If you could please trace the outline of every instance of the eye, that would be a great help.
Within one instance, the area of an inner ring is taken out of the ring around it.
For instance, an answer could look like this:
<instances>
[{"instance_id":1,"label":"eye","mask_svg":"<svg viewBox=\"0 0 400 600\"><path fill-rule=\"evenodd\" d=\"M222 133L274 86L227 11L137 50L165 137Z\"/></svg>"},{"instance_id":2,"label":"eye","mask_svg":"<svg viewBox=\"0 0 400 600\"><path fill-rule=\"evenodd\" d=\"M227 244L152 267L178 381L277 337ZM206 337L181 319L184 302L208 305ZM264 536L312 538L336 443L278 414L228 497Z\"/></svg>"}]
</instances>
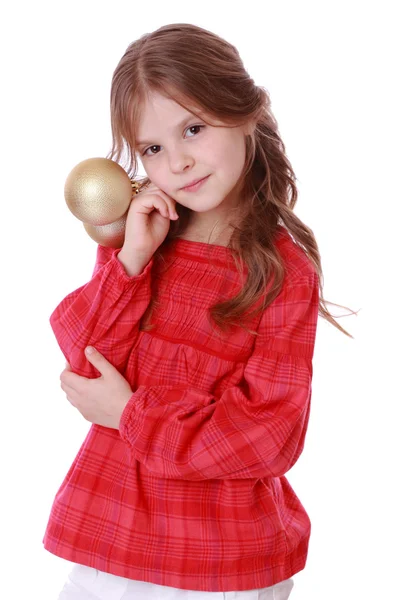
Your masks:
<instances>
[{"instance_id":1,"label":"eye","mask_svg":"<svg viewBox=\"0 0 400 600\"><path fill-rule=\"evenodd\" d=\"M142 156L148 156L157 154L157 152L151 152L150 154L146 153L150 150L153 150L154 148L158 148L161 146L157 145L153 145L149 147L142 153ZM200 130L206 126L202 125L193 125L195 126L191 126L185 131L196 129ZM194 135L188 137L193 137L198 134L195 133Z\"/></svg>"},{"instance_id":2,"label":"eye","mask_svg":"<svg viewBox=\"0 0 400 600\"><path fill-rule=\"evenodd\" d=\"M151 146L145 150L142 154L142 156L148 156L147 151L154 148L158 148L160 146L154 145L152 146Z\"/></svg>"},{"instance_id":3,"label":"eye","mask_svg":"<svg viewBox=\"0 0 400 600\"><path fill-rule=\"evenodd\" d=\"M201 129L205 126L201 125L193 125L195 126L191 126L187 129L189 130L194 129Z\"/></svg>"}]
</instances>

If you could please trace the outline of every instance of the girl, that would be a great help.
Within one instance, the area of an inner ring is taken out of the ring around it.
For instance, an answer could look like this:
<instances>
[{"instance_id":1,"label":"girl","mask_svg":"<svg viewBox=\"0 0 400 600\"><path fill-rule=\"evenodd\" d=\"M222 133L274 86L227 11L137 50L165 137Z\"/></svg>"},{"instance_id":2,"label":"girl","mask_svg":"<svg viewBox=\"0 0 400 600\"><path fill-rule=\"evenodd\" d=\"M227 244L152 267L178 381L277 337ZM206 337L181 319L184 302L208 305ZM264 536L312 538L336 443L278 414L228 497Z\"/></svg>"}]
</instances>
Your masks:
<instances>
[{"instance_id":1,"label":"girl","mask_svg":"<svg viewBox=\"0 0 400 600\"><path fill-rule=\"evenodd\" d=\"M131 600L155 598L182 599L287 599L293 586L293 576L305 567L311 526L308 515L285 477L303 450L310 409L313 355L318 313L351 338L323 306L320 257L314 234L293 212L297 197L294 173L285 153L266 90L256 86L245 70L235 47L211 32L189 24L170 24L142 37L129 46L114 72L111 91L112 149L108 157L119 161L125 147L128 153L130 178L136 177L139 156L147 175L146 184L129 204L123 248L97 247L97 259L91 280L67 296L53 312L49 320L68 365L59 378L68 399L92 425L55 498L43 540L45 549L75 564L59 598Z\"/></svg>"}]
</instances>

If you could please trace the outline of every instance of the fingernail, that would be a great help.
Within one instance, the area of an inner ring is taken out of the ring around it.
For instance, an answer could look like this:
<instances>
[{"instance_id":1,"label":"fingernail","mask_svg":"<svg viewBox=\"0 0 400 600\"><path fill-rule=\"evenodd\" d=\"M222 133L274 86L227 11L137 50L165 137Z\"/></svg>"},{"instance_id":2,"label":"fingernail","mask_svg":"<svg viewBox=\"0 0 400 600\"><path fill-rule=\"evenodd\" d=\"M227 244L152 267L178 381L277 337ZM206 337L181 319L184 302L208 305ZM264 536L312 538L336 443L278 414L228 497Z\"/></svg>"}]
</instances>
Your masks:
<instances>
[{"instance_id":1,"label":"fingernail","mask_svg":"<svg viewBox=\"0 0 400 600\"><path fill-rule=\"evenodd\" d=\"M88 354L92 354L94 350L94 348L90 346L89 345L86 349L86 353Z\"/></svg>"}]
</instances>

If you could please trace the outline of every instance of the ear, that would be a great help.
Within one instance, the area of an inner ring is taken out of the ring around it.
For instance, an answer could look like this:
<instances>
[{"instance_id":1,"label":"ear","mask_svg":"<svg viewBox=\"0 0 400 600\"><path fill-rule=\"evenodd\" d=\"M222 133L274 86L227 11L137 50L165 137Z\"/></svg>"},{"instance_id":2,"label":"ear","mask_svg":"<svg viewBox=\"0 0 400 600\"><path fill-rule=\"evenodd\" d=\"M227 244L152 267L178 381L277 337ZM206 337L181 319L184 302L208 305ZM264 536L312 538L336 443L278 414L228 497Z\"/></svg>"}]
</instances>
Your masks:
<instances>
[{"instance_id":1,"label":"ear","mask_svg":"<svg viewBox=\"0 0 400 600\"><path fill-rule=\"evenodd\" d=\"M243 130L245 135L253 135L254 132L257 124L256 120L251 120L243 126Z\"/></svg>"}]
</instances>

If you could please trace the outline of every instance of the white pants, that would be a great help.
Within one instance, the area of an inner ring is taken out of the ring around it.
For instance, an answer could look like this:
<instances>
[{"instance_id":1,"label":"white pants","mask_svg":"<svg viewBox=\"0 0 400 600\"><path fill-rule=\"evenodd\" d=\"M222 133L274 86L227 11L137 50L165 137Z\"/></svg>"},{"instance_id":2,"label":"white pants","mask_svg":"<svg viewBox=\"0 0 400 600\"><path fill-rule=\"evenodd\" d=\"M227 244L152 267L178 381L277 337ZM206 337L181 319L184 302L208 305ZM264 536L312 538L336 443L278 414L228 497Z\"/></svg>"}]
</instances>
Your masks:
<instances>
[{"instance_id":1,"label":"white pants","mask_svg":"<svg viewBox=\"0 0 400 600\"><path fill-rule=\"evenodd\" d=\"M140 581L132 580L104 572L79 564L75 564L57 600L156 600L160 599L167 600L287 600L294 585L293 579L288 579L269 587L242 591L214 592L208 592L193 590L187 590Z\"/></svg>"}]
</instances>

